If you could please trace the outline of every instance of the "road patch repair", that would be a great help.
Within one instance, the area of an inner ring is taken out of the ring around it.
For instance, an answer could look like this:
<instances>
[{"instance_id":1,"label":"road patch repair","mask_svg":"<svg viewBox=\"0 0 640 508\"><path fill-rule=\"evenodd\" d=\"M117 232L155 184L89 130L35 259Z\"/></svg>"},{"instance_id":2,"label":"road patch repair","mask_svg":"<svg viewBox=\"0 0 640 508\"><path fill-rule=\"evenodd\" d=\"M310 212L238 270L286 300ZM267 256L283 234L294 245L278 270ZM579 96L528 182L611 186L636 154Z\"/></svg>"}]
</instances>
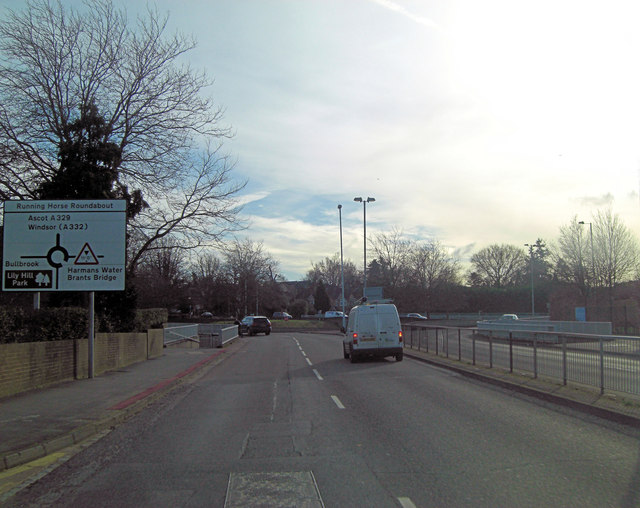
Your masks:
<instances>
[{"instance_id":1,"label":"road patch repair","mask_svg":"<svg viewBox=\"0 0 640 508\"><path fill-rule=\"evenodd\" d=\"M237 508L249 506L302 506L312 508L322 508L324 505L312 471L298 471L296 472L230 472L225 504L225 508Z\"/></svg>"}]
</instances>

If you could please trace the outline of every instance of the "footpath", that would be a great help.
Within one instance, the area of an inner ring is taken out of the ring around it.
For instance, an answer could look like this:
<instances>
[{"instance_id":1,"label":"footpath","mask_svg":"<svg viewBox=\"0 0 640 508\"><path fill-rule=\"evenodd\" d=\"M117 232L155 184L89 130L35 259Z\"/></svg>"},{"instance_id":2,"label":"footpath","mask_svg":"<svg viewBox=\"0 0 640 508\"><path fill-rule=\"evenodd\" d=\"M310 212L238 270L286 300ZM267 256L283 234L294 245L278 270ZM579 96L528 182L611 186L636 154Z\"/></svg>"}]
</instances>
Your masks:
<instances>
[{"instance_id":1,"label":"footpath","mask_svg":"<svg viewBox=\"0 0 640 508\"><path fill-rule=\"evenodd\" d=\"M205 373L208 367L214 365L230 355L239 346L233 343L222 349L165 349L162 356L142 362L90 379L76 380L0 399L0 472L24 464L85 440L128 419L146 406L182 384Z\"/></svg>"},{"instance_id":2,"label":"footpath","mask_svg":"<svg viewBox=\"0 0 640 508\"><path fill-rule=\"evenodd\" d=\"M166 349L161 357L136 364L92 379L78 380L20 394L0 400L0 473L43 457L83 441L128 419L146 406L182 384L206 373L208 368L222 361L240 348L242 341L235 340L221 349ZM597 389L572 385L567 386L514 373L474 366L406 348L405 356L458 372L462 375L549 402L582 411L626 425L640 428L640 398L619 394L606 393L602 396Z\"/></svg>"}]
</instances>

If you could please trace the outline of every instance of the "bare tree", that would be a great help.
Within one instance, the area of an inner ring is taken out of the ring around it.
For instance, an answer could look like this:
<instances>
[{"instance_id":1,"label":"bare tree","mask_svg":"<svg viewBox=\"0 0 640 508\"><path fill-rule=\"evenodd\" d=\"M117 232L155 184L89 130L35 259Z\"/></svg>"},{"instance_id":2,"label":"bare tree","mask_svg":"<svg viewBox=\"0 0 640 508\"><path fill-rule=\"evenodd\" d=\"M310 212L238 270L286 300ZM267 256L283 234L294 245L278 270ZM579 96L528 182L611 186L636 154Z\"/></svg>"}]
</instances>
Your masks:
<instances>
[{"instance_id":1,"label":"bare tree","mask_svg":"<svg viewBox=\"0 0 640 508\"><path fill-rule=\"evenodd\" d=\"M171 247L172 242L165 240L159 240L159 248L146 252L141 261L139 269L136 275L139 300L144 307L157 307L176 308L180 306L186 298L186 287L188 273L186 267L186 260L183 252Z\"/></svg>"},{"instance_id":2,"label":"bare tree","mask_svg":"<svg viewBox=\"0 0 640 508\"><path fill-rule=\"evenodd\" d=\"M230 129L221 124L223 111L202 93L212 82L204 73L195 72L179 62L195 45L194 40L181 35L167 36L167 19L151 8L131 26L124 11L115 9L109 0L89 0L79 9L65 6L59 1L35 0L27 3L23 11L6 10L0 21L0 199L34 199L41 183L51 180L59 169L58 148L68 140L69 127L90 104L94 104L106 120L110 137L104 141L116 144L121 150L121 161L118 168L120 184L141 190L150 207L129 223L130 238L129 269L133 269L144 251L151 249L160 238L176 238L175 246L191 248L215 242L222 233L240 227L233 197L244 186L231 181L232 164L221 149L221 140L231 135Z\"/></svg>"},{"instance_id":3,"label":"bare tree","mask_svg":"<svg viewBox=\"0 0 640 508\"><path fill-rule=\"evenodd\" d=\"M255 307L257 314L260 310L262 300L262 308L266 308L272 305L279 306L284 305L279 300L279 292L274 294L276 283L284 279L278 272L278 263L271 255L264 251L262 242L255 242L249 239L241 240L236 239L224 249L225 264L228 276L236 288L236 313L242 313L246 314Z\"/></svg>"},{"instance_id":4,"label":"bare tree","mask_svg":"<svg viewBox=\"0 0 640 508\"><path fill-rule=\"evenodd\" d=\"M552 256L555 266L555 273L559 280L575 285L586 299L587 295L587 289L590 276L593 272L589 267L591 258L589 238L585 231L584 226L574 217L569 224L560 227L560 234L557 242L557 246L552 250Z\"/></svg>"},{"instance_id":5,"label":"bare tree","mask_svg":"<svg viewBox=\"0 0 640 508\"><path fill-rule=\"evenodd\" d=\"M498 288L513 286L521 282L523 275L527 269L527 259L523 250L512 245L504 244L500 245L494 244L485 248L474 254L471 259L474 270L469 276L469 280L475 285L480 285Z\"/></svg>"},{"instance_id":6,"label":"bare tree","mask_svg":"<svg viewBox=\"0 0 640 508\"><path fill-rule=\"evenodd\" d=\"M628 280L636 274L638 270L639 253L637 240L630 231L623 223L617 214L616 215L609 209L605 211L598 211L593 218L593 227L594 235L593 242L595 265L594 269L597 279L597 284L608 288L610 312L613 313L613 291L617 283Z\"/></svg>"},{"instance_id":7,"label":"bare tree","mask_svg":"<svg viewBox=\"0 0 640 508\"><path fill-rule=\"evenodd\" d=\"M233 298L233 286L229 280L225 265L215 253L208 251L197 256L195 263L192 267L191 278L191 295L192 299L196 299L198 304L205 310L222 315L232 315L231 302Z\"/></svg>"},{"instance_id":8,"label":"bare tree","mask_svg":"<svg viewBox=\"0 0 640 508\"><path fill-rule=\"evenodd\" d=\"M449 255L444 247L438 241L432 241L427 243L414 245L411 249L409 260L412 277L419 288L425 300L427 312L433 307L434 299L438 292L443 291L446 287L459 283L458 278L459 266L458 262Z\"/></svg>"},{"instance_id":9,"label":"bare tree","mask_svg":"<svg viewBox=\"0 0 640 508\"><path fill-rule=\"evenodd\" d=\"M371 242L375 257L374 262L376 262L379 270L379 283L390 289L399 287L405 282L408 275L408 262L411 245L410 241L403 238L401 231L394 228L390 234L382 233L377 234ZM372 278L376 272L373 270Z\"/></svg>"},{"instance_id":10,"label":"bare tree","mask_svg":"<svg viewBox=\"0 0 640 508\"><path fill-rule=\"evenodd\" d=\"M312 267L307 273L305 278L313 284L321 280L325 286L334 287L341 287L342 281L341 265L339 252L330 257L327 257L316 263L312 263ZM343 264L345 287L345 297L349 297L356 289L361 280L362 275L357 269L354 262L350 260L345 260Z\"/></svg>"},{"instance_id":11,"label":"bare tree","mask_svg":"<svg viewBox=\"0 0 640 508\"><path fill-rule=\"evenodd\" d=\"M341 286L341 271L340 258L339 254L334 254L334 257L326 257L322 260L316 263L312 263L312 268L306 273L306 279L315 284L319 281L321 281L327 286Z\"/></svg>"}]
</instances>

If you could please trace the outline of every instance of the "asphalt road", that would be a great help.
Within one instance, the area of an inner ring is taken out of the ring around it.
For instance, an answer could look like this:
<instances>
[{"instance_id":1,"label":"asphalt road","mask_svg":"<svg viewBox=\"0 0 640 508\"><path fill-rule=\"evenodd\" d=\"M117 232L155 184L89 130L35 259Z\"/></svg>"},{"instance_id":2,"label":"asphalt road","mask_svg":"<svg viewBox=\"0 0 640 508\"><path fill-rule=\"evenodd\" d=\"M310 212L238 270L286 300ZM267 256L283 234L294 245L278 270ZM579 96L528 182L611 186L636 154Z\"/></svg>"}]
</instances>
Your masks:
<instances>
[{"instance_id":1,"label":"asphalt road","mask_svg":"<svg viewBox=\"0 0 640 508\"><path fill-rule=\"evenodd\" d=\"M468 380L458 375L406 358L401 362L390 359L353 364L342 358L341 339L335 335L276 334L243 338L239 350L194 383L176 391L80 453L11 500L8 506L325 506L329 507L538 506L640 506L640 435L637 431L536 401L514 393Z\"/></svg>"}]
</instances>

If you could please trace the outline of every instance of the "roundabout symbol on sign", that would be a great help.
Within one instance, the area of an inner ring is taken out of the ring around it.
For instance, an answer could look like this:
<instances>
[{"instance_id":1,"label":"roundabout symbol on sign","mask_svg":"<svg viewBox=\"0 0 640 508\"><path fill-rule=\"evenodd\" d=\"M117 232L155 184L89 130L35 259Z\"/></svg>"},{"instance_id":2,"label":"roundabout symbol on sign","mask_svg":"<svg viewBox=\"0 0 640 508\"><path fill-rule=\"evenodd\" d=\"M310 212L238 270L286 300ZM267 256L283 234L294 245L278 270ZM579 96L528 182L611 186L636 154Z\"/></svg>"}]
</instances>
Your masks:
<instances>
[{"instance_id":1,"label":"roundabout symbol on sign","mask_svg":"<svg viewBox=\"0 0 640 508\"><path fill-rule=\"evenodd\" d=\"M55 245L48 250L46 256L19 256L23 259L46 259L49 265L54 268L56 272L55 279L55 288L58 289L58 270L64 266L63 263L68 262L71 256L66 248L61 245L61 240L59 232L56 236ZM105 257L101 255L95 255L88 243L85 243L78 254L75 259L74 264L99 264L98 258Z\"/></svg>"}]
</instances>

